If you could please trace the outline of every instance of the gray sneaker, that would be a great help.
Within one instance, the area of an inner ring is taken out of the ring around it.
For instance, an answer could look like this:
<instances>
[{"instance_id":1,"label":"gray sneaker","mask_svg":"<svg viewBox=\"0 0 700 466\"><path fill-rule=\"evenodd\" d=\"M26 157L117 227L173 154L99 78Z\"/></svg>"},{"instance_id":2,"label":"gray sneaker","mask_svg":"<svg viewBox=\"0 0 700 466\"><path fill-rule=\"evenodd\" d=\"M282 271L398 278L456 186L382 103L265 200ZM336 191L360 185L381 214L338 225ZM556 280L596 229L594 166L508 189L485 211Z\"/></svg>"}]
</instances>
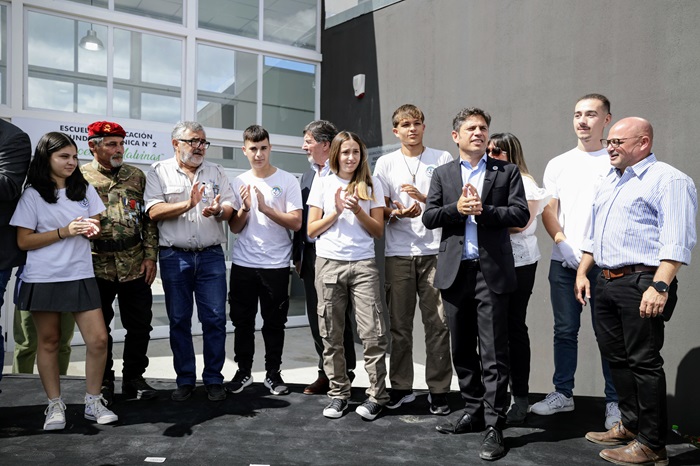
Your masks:
<instances>
[{"instance_id":1,"label":"gray sneaker","mask_svg":"<svg viewBox=\"0 0 700 466\"><path fill-rule=\"evenodd\" d=\"M574 411L574 402L573 397L567 397L563 394L555 391L548 394L545 399L532 405L530 412L540 415L549 415L562 412Z\"/></svg>"},{"instance_id":2,"label":"gray sneaker","mask_svg":"<svg viewBox=\"0 0 700 466\"><path fill-rule=\"evenodd\" d=\"M60 397L49 401L48 407L46 408L45 413L46 417L44 425L44 430L61 430L65 428L66 421L65 414L66 406Z\"/></svg>"},{"instance_id":3,"label":"gray sneaker","mask_svg":"<svg viewBox=\"0 0 700 466\"><path fill-rule=\"evenodd\" d=\"M617 402L607 402L606 405L605 422L605 426L606 430L610 430L616 424L621 421L621 413Z\"/></svg>"},{"instance_id":4,"label":"gray sneaker","mask_svg":"<svg viewBox=\"0 0 700 466\"><path fill-rule=\"evenodd\" d=\"M94 397L89 401L86 394L85 401L85 408L84 417L89 420L95 421L99 424L109 424L118 420L118 416L106 407L106 402L101 395Z\"/></svg>"}]
</instances>

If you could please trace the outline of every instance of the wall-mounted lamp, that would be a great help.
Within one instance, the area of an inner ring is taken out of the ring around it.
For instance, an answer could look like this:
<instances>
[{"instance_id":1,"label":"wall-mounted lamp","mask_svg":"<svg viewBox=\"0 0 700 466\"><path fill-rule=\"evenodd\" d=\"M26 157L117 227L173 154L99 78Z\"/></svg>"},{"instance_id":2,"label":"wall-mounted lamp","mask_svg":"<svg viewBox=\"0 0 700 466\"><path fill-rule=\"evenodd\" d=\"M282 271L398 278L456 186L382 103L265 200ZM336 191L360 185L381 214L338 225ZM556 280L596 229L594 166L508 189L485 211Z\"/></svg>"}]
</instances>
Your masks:
<instances>
[{"instance_id":1,"label":"wall-mounted lamp","mask_svg":"<svg viewBox=\"0 0 700 466\"><path fill-rule=\"evenodd\" d=\"M97 36L96 31L93 30L91 24L91 28L87 32L85 36L80 40L79 46L84 49L90 51L96 51L103 50L104 46L101 40Z\"/></svg>"},{"instance_id":2,"label":"wall-mounted lamp","mask_svg":"<svg viewBox=\"0 0 700 466\"><path fill-rule=\"evenodd\" d=\"M358 74L353 77L353 84L354 94L356 98L360 99L364 96L365 92L365 74Z\"/></svg>"}]
</instances>

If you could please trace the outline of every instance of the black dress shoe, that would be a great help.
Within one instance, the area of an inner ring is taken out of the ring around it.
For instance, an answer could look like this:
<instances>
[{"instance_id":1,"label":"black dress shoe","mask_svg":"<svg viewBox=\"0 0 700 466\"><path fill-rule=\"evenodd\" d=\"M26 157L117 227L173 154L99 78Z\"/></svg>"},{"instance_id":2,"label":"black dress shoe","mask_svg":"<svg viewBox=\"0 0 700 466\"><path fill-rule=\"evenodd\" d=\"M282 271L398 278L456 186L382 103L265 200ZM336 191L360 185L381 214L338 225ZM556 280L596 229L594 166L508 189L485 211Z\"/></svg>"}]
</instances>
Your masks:
<instances>
[{"instance_id":1,"label":"black dress shoe","mask_svg":"<svg viewBox=\"0 0 700 466\"><path fill-rule=\"evenodd\" d=\"M174 401L180 402L189 399L195 388L194 385L181 385L172 393L171 398Z\"/></svg>"},{"instance_id":2,"label":"black dress shoe","mask_svg":"<svg viewBox=\"0 0 700 466\"><path fill-rule=\"evenodd\" d=\"M482 444L482 445L479 457L484 460L491 461L496 460L504 456L506 452L504 440L501 431L493 426L489 426Z\"/></svg>"},{"instance_id":3,"label":"black dress shoe","mask_svg":"<svg viewBox=\"0 0 700 466\"><path fill-rule=\"evenodd\" d=\"M222 384L210 384L205 386L209 401L221 401L225 400L227 396Z\"/></svg>"},{"instance_id":4,"label":"black dress shoe","mask_svg":"<svg viewBox=\"0 0 700 466\"><path fill-rule=\"evenodd\" d=\"M484 421L465 412L458 421L456 425L449 423L436 426L438 432L446 434L459 434L482 431L484 428Z\"/></svg>"}]
</instances>

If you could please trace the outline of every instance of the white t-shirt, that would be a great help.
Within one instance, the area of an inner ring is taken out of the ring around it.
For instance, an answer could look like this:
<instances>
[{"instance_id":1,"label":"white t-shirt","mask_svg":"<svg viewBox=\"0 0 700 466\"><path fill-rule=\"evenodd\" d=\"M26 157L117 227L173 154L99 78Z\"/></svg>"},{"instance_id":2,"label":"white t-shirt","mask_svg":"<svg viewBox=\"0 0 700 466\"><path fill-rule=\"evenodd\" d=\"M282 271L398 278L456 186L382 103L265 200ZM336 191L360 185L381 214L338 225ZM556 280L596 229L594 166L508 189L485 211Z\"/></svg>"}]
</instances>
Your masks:
<instances>
[{"instance_id":1,"label":"white t-shirt","mask_svg":"<svg viewBox=\"0 0 700 466\"><path fill-rule=\"evenodd\" d=\"M27 261L20 279L27 283L47 283L72 281L94 277L90 244L90 240L81 235L63 239L44 247L27 252ZM22 195L10 223L14 226L26 228L40 233L57 230L66 226L78 217L88 218L107 210L93 186L88 185L85 199L79 202L68 199L64 188L57 191L58 202L54 204L47 203L34 188L28 187Z\"/></svg>"},{"instance_id":2,"label":"white t-shirt","mask_svg":"<svg viewBox=\"0 0 700 466\"><path fill-rule=\"evenodd\" d=\"M548 163L544 173L544 187L554 198L559 199L558 219L569 244L576 249L580 249L590 222L594 197L602 180L609 171L611 167L607 151L603 149L590 153L575 148L554 158ZM553 247L552 259L558 261L564 261L558 249Z\"/></svg>"},{"instance_id":3,"label":"white t-shirt","mask_svg":"<svg viewBox=\"0 0 700 466\"><path fill-rule=\"evenodd\" d=\"M417 201L410 197L407 193L401 192L401 184L413 184L413 176L415 172L415 186L423 194L427 196L430 186L433 171L436 167L454 160L448 152L440 151L426 147L421 157L406 157L400 149L379 158L376 163L374 174L381 182L385 197L389 197L393 201L398 201L408 208ZM413 256L434 255L438 253L441 234L441 229L428 230L423 224L420 216L413 218L403 218L388 224L386 229L385 250L385 256ZM420 202L421 210L425 210L425 204Z\"/></svg>"},{"instance_id":4,"label":"white t-shirt","mask_svg":"<svg viewBox=\"0 0 700 466\"><path fill-rule=\"evenodd\" d=\"M240 209L242 204L239 190L241 186L250 185L251 207L246 225L238 236L232 252L232 263L243 267L268 269L289 267L292 253L292 242L289 230L272 221L257 208L257 197L253 187L257 187L263 195L266 204L282 212L290 212L303 209L302 197L299 184L296 178L288 172L278 169L273 174L263 179L254 176L250 170L238 176L233 182L234 200L234 208Z\"/></svg>"},{"instance_id":5,"label":"white t-shirt","mask_svg":"<svg viewBox=\"0 0 700 466\"><path fill-rule=\"evenodd\" d=\"M344 209L334 224L319 236L316 242L316 256L328 259L347 261L355 261L375 258L373 237L365 229L350 210ZM335 193L339 187L346 189L349 182L340 178L333 173L325 177L315 177L307 201L307 205L321 208L325 214L335 210ZM372 208L384 208L384 195L380 181L376 177L372 177L375 200L364 200L359 202L360 207L369 215ZM344 190L341 196L345 195Z\"/></svg>"},{"instance_id":6,"label":"white t-shirt","mask_svg":"<svg viewBox=\"0 0 700 466\"><path fill-rule=\"evenodd\" d=\"M529 176L524 175L522 176L527 202L536 201L538 203L533 221L524 231L509 235L511 242L515 264L516 267L532 264L538 261L541 257L535 233L537 226L537 216L539 216L550 199L552 195L547 194L546 190L537 186L536 182Z\"/></svg>"}]
</instances>

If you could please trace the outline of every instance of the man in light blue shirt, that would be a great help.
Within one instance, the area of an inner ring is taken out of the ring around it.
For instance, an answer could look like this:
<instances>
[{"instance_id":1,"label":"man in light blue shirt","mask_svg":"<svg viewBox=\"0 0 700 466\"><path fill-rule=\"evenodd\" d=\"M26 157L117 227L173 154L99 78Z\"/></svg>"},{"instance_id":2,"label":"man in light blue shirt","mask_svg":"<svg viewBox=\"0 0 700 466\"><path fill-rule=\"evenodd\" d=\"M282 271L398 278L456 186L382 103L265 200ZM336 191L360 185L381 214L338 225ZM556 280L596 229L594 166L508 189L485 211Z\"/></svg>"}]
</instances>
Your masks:
<instances>
[{"instance_id":1,"label":"man in light blue shirt","mask_svg":"<svg viewBox=\"0 0 700 466\"><path fill-rule=\"evenodd\" d=\"M665 446L667 428L666 383L661 354L664 338L664 322L669 319L677 301L677 284L676 275L682 264L690 264L692 248L696 245L695 219L697 211L697 193L692 179L669 165L658 161L652 152L653 130L649 122L640 118L625 118L612 126L607 140L601 140L608 152L612 169L599 188L593 207L591 226L582 246L583 256L578 270L575 288L577 300L583 304L590 295L590 283L586 275L595 263L603 269L597 280L595 300L595 322L601 354L609 361L611 374L618 394L622 420L606 432L590 432L585 436L589 441L603 445L624 445L618 448L602 450L600 455L603 459L618 464L669 464Z\"/></svg>"}]
</instances>

